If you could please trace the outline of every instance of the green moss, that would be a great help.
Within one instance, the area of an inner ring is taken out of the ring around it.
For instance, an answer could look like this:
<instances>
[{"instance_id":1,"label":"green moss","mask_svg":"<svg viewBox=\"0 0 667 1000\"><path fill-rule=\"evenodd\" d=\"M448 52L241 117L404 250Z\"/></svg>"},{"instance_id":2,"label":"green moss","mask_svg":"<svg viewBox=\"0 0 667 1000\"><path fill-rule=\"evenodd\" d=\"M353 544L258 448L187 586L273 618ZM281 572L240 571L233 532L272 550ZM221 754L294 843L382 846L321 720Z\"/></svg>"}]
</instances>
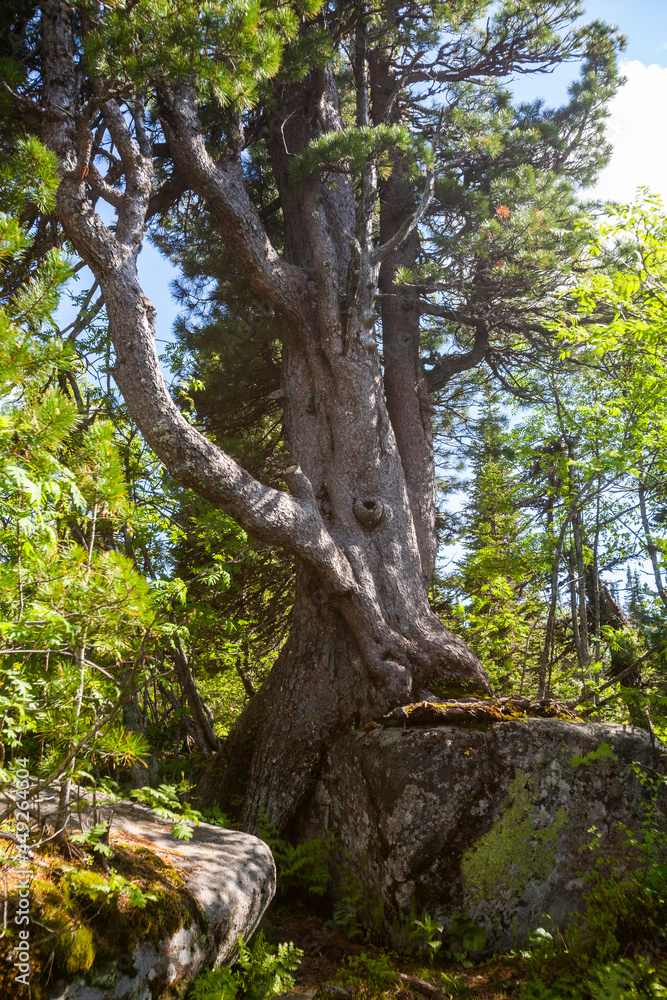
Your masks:
<instances>
[{"instance_id":1,"label":"green moss","mask_svg":"<svg viewBox=\"0 0 667 1000\"><path fill-rule=\"evenodd\" d=\"M463 682L458 684L436 679L428 682L429 690L444 700L451 699L453 700L466 697L475 697L488 698L488 692L477 686L473 680L467 683Z\"/></svg>"},{"instance_id":2,"label":"green moss","mask_svg":"<svg viewBox=\"0 0 667 1000\"><path fill-rule=\"evenodd\" d=\"M72 926L69 921L65 921L62 926L62 932L53 939L53 947L55 960L59 968L70 975L89 970L92 965L96 955L96 948L92 933L88 928L82 925ZM51 918L51 923L54 929L58 929L58 921Z\"/></svg>"},{"instance_id":3,"label":"green moss","mask_svg":"<svg viewBox=\"0 0 667 1000\"><path fill-rule=\"evenodd\" d=\"M485 730L499 722L510 721L520 721L526 723L532 718L559 718L575 720L576 716L565 706L558 703L532 702L525 699L504 698L500 699L486 698L464 702L451 699L438 702L418 702L397 708L386 717L390 724L400 724L413 726L452 725L467 729Z\"/></svg>"},{"instance_id":4,"label":"green moss","mask_svg":"<svg viewBox=\"0 0 667 1000\"><path fill-rule=\"evenodd\" d=\"M533 823L536 811L528 786L528 777L519 772L508 788L508 804L488 832L481 837L464 853L461 864L466 896L471 903L485 900L492 902L501 891L514 899L521 897L529 881L544 881L553 869L557 841L561 829L568 824L567 812L562 808L558 809L551 826L535 829Z\"/></svg>"},{"instance_id":5,"label":"green moss","mask_svg":"<svg viewBox=\"0 0 667 1000\"><path fill-rule=\"evenodd\" d=\"M113 864L118 873L140 885L143 891L155 895L156 900L149 900L144 908L130 906L124 897L111 898L91 916L89 923L95 935L100 953L111 958L120 952L133 953L137 944L142 941L159 942L164 936L171 936L182 926L198 922L203 930L205 919L192 898L185 890L183 879L177 871L148 849L132 844L116 843Z\"/></svg>"},{"instance_id":6,"label":"green moss","mask_svg":"<svg viewBox=\"0 0 667 1000\"><path fill-rule=\"evenodd\" d=\"M23 999L25 994L16 982L17 969L14 963L14 956L10 954L18 941L18 927L10 921L0 941L0 997ZM30 1000L47 1000L52 992L46 985L47 976L43 976L44 968L44 963L40 954L33 951L31 959Z\"/></svg>"},{"instance_id":7,"label":"green moss","mask_svg":"<svg viewBox=\"0 0 667 1000\"><path fill-rule=\"evenodd\" d=\"M148 849L138 845L118 840L114 845L118 853L116 866L119 871L127 876L134 875L140 875L145 878L156 877L162 881L166 880L175 887L183 888L185 884L179 872L165 862L157 855Z\"/></svg>"},{"instance_id":8,"label":"green moss","mask_svg":"<svg viewBox=\"0 0 667 1000\"><path fill-rule=\"evenodd\" d=\"M49 930L44 942L36 941L36 947L45 954L53 952L55 966L62 972L71 975L88 970L93 964L96 954L96 947L93 935L72 903L68 892L63 890L61 886L47 880L36 878L31 882L31 895L38 918ZM87 871L85 875L94 875Z\"/></svg>"},{"instance_id":9,"label":"green moss","mask_svg":"<svg viewBox=\"0 0 667 1000\"><path fill-rule=\"evenodd\" d=\"M56 972L69 978L90 970L87 981L111 989L116 978L115 957L120 953L132 954L140 941L157 941L174 934L181 926L198 922L203 933L206 921L185 889L181 875L148 849L137 845L115 844L112 864L119 873L156 897L143 908L132 906L122 893L101 893L93 891L108 884L108 878L102 873L83 866L62 863L62 859L55 859L47 878L35 878L31 885L34 916L47 930L40 933L35 941L35 951L44 963L50 963L51 953Z\"/></svg>"}]
</instances>

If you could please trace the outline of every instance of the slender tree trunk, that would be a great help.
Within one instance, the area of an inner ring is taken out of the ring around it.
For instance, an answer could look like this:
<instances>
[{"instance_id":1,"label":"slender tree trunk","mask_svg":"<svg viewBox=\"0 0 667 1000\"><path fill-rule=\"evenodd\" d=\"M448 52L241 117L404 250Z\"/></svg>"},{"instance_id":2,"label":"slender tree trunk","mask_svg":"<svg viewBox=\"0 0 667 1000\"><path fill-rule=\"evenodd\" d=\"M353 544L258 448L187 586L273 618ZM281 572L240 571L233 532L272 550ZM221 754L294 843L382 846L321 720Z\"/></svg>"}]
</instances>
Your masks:
<instances>
[{"instance_id":1,"label":"slender tree trunk","mask_svg":"<svg viewBox=\"0 0 667 1000\"><path fill-rule=\"evenodd\" d=\"M559 574L565 536L570 522L571 514L569 512L561 527L554 554L552 563L550 603L545 630L545 637L540 661L537 698L541 700L547 696L547 673L552 652L556 614L558 605L559 583Z\"/></svg>"},{"instance_id":2,"label":"slender tree trunk","mask_svg":"<svg viewBox=\"0 0 667 1000\"><path fill-rule=\"evenodd\" d=\"M580 510L576 510L572 520L572 530L574 546L576 578L576 585L579 613L579 632L581 651L581 666L584 671L590 664L590 651L588 621L588 612L585 580L586 576L586 570L584 558L583 535Z\"/></svg>"},{"instance_id":3,"label":"slender tree trunk","mask_svg":"<svg viewBox=\"0 0 667 1000\"><path fill-rule=\"evenodd\" d=\"M585 685L584 665L584 658L582 646L578 603L577 572L574 550L571 544L567 557L568 563L571 619L573 638L577 658L577 662L581 675L582 681L582 685Z\"/></svg>"},{"instance_id":4,"label":"slender tree trunk","mask_svg":"<svg viewBox=\"0 0 667 1000\"><path fill-rule=\"evenodd\" d=\"M667 592L664 586L662 575L658 558L658 549L651 530L646 508L646 488L645 483L640 482L638 491L640 510L645 537L647 550L651 563L658 594L664 606L667 608Z\"/></svg>"},{"instance_id":5,"label":"slender tree trunk","mask_svg":"<svg viewBox=\"0 0 667 1000\"><path fill-rule=\"evenodd\" d=\"M176 635L173 659L179 681L189 707L194 739L199 750L206 759L220 749L221 743L213 728L214 720L210 710L202 698L197 686L186 654L180 639Z\"/></svg>"}]
</instances>

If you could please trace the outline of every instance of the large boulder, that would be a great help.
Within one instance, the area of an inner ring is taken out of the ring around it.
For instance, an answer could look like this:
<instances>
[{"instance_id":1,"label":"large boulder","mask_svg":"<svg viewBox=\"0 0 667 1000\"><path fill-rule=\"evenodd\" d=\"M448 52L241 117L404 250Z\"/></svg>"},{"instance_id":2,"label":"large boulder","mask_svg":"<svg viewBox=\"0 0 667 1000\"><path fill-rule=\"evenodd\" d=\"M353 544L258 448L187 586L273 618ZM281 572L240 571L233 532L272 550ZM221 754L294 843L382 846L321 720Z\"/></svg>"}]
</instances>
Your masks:
<instances>
[{"instance_id":1,"label":"large boulder","mask_svg":"<svg viewBox=\"0 0 667 1000\"><path fill-rule=\"evenodd\" d=\"M585 877L600 854L581 849L592 841L594 826L602 851L625 852L623 827L639 828L648 793L632 768L634 761L650 771L659 767L659 752L646 732L626 726L542 718L473 722L456 725L411 725L408 716L404 725L373 725L344 735L329 751L324 769L298 828L299 840L338 831L333 856L334 891L342 918L356 919L395 945L406 944L412 920L426 911L449 929L456 917L486 928L488 948L506 948L523 940L530 930L549 921L561 927L581 904Z\"/></svg>"},{"instance_id":2,"label":"large boulder","mask_svg":"<svg viewBox=\"0 0 667 1000\"><path fill-rule=\"evenodd\" d=\"M113 814L109 843L115 854L110 864L130 881L139 880L152 897L142 909L120 899L114 904L109 897L85 897L87 882L99 884L100 876L82 866L64 863L54 855L36 859L30 894L31 916L37 923L32 933L33 965L31 983L33 999L40 1000L150 1000L183 998L199 971L232 961L239 935L246 940L252 935L275 891L275 864L267 844L251 835L202 823L188 842L174 840L170 824L159 819L145 805L123 802L101 809L102 820ZM53 796L41 796L39 807L42 821L54 808ZM8 965L7 974L11 976L12 951L1 956ZM91 803L82 802L82 812L91 814Z\"/></svg>"}]
</instances>

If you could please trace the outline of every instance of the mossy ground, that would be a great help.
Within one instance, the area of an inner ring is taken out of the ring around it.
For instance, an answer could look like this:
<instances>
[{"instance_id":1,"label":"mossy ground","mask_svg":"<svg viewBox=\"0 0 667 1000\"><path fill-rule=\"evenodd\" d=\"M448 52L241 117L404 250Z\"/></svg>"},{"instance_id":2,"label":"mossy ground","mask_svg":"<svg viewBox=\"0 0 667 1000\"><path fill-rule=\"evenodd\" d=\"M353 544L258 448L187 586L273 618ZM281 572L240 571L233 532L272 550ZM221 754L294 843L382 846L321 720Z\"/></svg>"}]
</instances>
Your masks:
<instances>
[{"instance_id":1,"label":"mossy ground","mask_svg":"<svg viewBox=\"0 0 667 1000\"><path fill-rule=\"evenodd\" d=\"M42 853L34 859L30 892L31 940L31 1000L43 1000L48 994L49 984L61 977L69 979L86 971L88 981L113 978L116 963L122 955L129 966L137 943L141 941L157 941L196 921L204 928L204 918L187 892L179 872L145 845L116 839L113 843L114 856L109 861L110 868L156 899L147 899L145 907L132 906L125 892L102 893L99 889L109 885L109 874L96 863L92 866L83 858L66 860L57 852ZM6 933L0 941L0 997L15 996L15 967L8 959L17 940L11 912ZM18 877L10 871L7 876L9 892Z\"/></svg>"}]
</instances>

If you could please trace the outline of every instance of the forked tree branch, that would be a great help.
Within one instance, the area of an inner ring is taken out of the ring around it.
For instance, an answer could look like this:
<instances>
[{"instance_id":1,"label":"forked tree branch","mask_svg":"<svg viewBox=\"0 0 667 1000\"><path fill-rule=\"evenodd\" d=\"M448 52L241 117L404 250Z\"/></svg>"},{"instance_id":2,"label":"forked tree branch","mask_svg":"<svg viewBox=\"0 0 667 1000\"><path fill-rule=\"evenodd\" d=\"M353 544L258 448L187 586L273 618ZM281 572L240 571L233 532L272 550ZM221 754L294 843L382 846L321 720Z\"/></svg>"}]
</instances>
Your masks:
<instances>
[{"instance_id":1,"label":"forked tree branch","mask_svg":"<svg viewBox=\"0 0 667 1000\"><path fill-rule=\"evenodd\" d=\"M177 480L211 500L258 537L290 550L315 570L333 596L353 593L357 589L350 565L328 532L313 497L295 496L261 484L197 430L186 419L172 399L163 377L155 345L154 308L142 291L136 270L136 255L150 201L152 169L151 159L143 155L118 107L112 104L105 106L105 120L123 160L126 181L116 234L103 223L87 198L86 184L76 163L80 137L68 121L44 128L45 139L61 161L61 177L56 208L69 239L96 277L103 294L116 357L114 378L146 441ZM299 269L283 264L268 242L245 189L240 163L218 167L206 153L193 106L185 99L173 116L183 133L174 134L169 145L180 150L180 160L222 220L227 246L246 266L257 288L263 288L277 309L295 296L291 316L304 322L309 313L308 287ZM44 104L75 109L79 99L71 14L56 0L43 0Z\"/></svg>"},{"instance_id":2,"label":"forked tree branch","mask_svg":"<svg viewBox=\"0 0 667 1000\"><path fill-rule=\"evenodd\" d=\"M284 318L302 330L311 330L314 319L312 295L306 276L299 268L286 262L272 246L255 207L250 198L244 181L242 165L237 157L214 161L206 149L202 127L199 120L196 99L193 89L184 86L177 89L158 88L158 100L164 133L177 170L195 192L207 201L228 251L257 293Z\"/></svg>"}]
</instances>

